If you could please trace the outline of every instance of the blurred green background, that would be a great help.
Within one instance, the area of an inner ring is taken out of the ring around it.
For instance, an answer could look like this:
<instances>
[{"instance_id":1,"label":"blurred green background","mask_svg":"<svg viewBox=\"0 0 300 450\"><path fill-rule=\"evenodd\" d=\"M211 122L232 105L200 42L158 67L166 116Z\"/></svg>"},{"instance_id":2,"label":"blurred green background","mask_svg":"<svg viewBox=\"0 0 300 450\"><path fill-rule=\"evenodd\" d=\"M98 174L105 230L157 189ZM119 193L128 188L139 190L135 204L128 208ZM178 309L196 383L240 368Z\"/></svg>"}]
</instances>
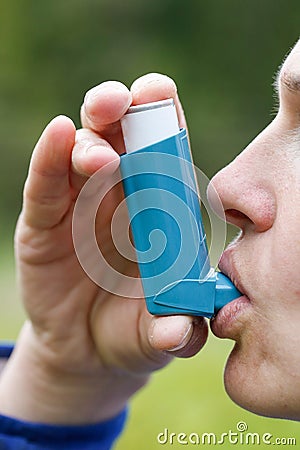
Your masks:
<instances>
[{"instance_id":1,"label":"blurred green background","mask_svg":"<svg viewBox=\"0 0 300 450\"><path fill-rule=\"evenodd\" d=\"M278 65L300 34L300 0L205 1L197 0L155 0L149 1L127 0L62 0L58 1L0 0L0 128L1 132L0 221L0 338L15 338L24 318L19 301L15 281L13 255L13 232L21 204L22 190L32 149L46 123L57 114L68 114L79 127L79 108L86 90L102 81L116 79L130 86L135 78L150 71L163 72L175 79L187 115L195 162L209 177L232 159L272 118L276 109L272 84ZM249 431L261 433L268 432L280 437L296 437L300 446L299 425L292 422L261 418L246 412L233 404L226 396L222 382L223 366L232 343L211 338L202 353L190 361L177 361L161 373L154 376L151 384L137 395L132 403L128 426L117 446L117 450L154 449L161 447L155 437L166 428L171 432L209 432L220 433L236 429L236 423L243 420L248 424ZM173 443L164 446L177 449L183 446ZM235 445L226 444L225 449Z\"/></svg>"}]
</instances>

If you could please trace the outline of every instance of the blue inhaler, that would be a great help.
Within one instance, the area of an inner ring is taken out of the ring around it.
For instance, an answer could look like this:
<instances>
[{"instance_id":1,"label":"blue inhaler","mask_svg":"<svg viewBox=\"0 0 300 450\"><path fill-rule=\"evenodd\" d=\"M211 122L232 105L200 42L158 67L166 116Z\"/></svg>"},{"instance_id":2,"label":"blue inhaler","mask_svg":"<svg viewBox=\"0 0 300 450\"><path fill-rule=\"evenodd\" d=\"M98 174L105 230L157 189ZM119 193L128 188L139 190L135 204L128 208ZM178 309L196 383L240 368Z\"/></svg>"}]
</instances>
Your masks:
<instances>
[{"instance_id":1,"label":"blue inhaler","mask_svg":"<svg viewBox=\"0 0 300 450\"><path fill-rule=\"evenodd\" d=\"M130 107L121 122L126 151L121 157L120 167L126 201L128 209L133 241L135 249L147 307L150 313L157 315L186 314L211 318L223 306L241 295L229 279L223 274L214 270L210 264L205 233L202 221L198 189L186 131L179 128L175 105L173 99Z\"/></svg>"}]
</instances>

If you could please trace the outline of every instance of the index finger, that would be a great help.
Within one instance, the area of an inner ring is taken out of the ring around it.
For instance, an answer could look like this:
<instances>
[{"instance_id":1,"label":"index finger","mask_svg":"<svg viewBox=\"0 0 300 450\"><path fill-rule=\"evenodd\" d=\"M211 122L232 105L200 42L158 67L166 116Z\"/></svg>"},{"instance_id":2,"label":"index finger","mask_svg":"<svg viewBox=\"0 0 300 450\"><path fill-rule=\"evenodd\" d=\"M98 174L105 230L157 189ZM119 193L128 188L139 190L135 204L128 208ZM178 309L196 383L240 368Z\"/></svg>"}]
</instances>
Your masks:
<instances>
[{"instance_id":1,"label":"index finger","mask_svg":"<svg viewBox=\"0 0 300 450\"><path fill-rule=\"evenodd\" d=\"M86 93L81 109L81 118L82 126L91 130L99 134L103 139L107 140L112 147L119 153L124 153L124 146L120 123L120 119L125 113L131 104L132 102L132 97L130 92L124 84L114 81L107 81L93 88Z\"/></svg>"},{"instance_id":2,"label":"index finger","mask_svg":"<svg viewBox=\"0 0 300 450\"><path fill-rule=\"evenodd\" d=\"M103 83L89 91L86 95L81 110L81 120L83 126L89 128L98 133L105 139L118 151L124 151L121 129L119 120L121 119L131 104L135 105L173 98L176 106L180 127L186 127L186 124L182 107L177 92L177 88L175 82L168 76L156 73L151 73L138 78L132 85L130 91L121 83L111 81Z\"/></svg>"}]
</instances>

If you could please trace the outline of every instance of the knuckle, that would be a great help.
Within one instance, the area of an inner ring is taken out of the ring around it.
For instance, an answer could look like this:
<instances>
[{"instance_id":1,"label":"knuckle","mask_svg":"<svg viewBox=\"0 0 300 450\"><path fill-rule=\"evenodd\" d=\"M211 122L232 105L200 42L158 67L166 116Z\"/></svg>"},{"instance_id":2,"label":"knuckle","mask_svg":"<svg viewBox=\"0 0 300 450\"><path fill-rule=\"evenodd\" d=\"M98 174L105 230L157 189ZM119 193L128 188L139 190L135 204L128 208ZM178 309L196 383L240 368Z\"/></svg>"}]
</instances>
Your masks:
<instances>
[{"instance_id":1,"label":"knuckle","mask_svg":"<svg viewBox=\"0 0 300 450\"><path fill-rule=\"evenodd\" d=\"M97 144L102 142L102 140L97 133L90 129L86 128L81 128L76 131L75 140L75 146L84 146L88 145L88 146Z\"/></svg>"}]
</instances>

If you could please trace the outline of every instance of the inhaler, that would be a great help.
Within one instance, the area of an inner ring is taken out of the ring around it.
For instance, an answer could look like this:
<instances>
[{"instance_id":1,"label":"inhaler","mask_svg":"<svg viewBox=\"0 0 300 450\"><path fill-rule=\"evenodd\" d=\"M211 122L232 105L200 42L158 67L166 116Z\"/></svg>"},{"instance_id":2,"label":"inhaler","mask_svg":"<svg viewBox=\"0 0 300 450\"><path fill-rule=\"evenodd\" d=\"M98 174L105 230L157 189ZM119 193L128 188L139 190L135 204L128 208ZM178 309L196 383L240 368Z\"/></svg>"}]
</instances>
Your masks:
<instances>
[{"instance_id":1,"label":"inhaler","mask_svg":"<svg viewBox=\"0 0 300 450\"><path fill-rule=\"evenodd\" d=\"M211 267L204 228L201 214L199 193L186 130L180 129L173 99L166 100L130 107L121 122L126 151L121 157L120 169L129 216L132 235L147 308L151 314L160 315L185 314L211 318L225 305L241 295L228 277Z\"/></svg>"}]
</instances>

